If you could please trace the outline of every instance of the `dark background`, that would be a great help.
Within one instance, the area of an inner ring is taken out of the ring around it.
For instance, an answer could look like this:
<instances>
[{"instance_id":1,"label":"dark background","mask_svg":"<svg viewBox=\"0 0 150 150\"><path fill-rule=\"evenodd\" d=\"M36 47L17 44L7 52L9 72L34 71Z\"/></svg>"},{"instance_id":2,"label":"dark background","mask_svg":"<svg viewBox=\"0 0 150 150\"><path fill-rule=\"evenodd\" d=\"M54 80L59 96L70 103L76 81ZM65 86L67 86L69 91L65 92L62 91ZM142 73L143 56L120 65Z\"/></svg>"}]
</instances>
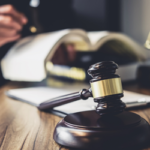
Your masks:
<instances>
[{"instance_id":1,"label":"dark background","mask_svg":"<svg viewBox=\"0 0 150 150\"><path fill-rule=\"evenodd\" d=\"M99 31L103 30L116 31L120 31L121 29L120 16L120 11L121 5L120 0L42 0L40 1L40 5L36 8L32 7L30 7L29 2L30 4L30 0L0 0L0 5L11 4L19 11L23 13L27 16L28 20L28 23L24 28L22 32L22 36L26 36L32 34L29 30L30 26L34 26L38 29L38 33L43 32L47 32L59 30L67 28L81 28L87 31ZM5 55L7 51L15 42L12 42L1 47L0 50L0 59ZM0 79L2 79L2 76L0 72Z\"/></svg>"},{"instance_id":2,"label":"dark background","mask_svg":"<svg viewBox=\"0 0 150 150\"><path fill-rule=\"evenodd\" d=\"M121 1L119 0L42 0L40 1L40 5L36 8L32 7L29 6L30 0L1 0L0 5L11 4L19 11L25 14L29 20L27 25L24 28L22 32L22 36L26 36L32 34L29 29L31 26L35 26L38 30L38 32L37 33L54 31L63 29L68 28L81 28L88 31L99 31L103 30L116 31L121 31ZM0 59L4 56L7 51L14 43L15 42L7 44L0 48Z\"/></svg>"},{"instance_id":3,"label":"dark background","mask_svg":"<svg viewBox=\"0 0 150 150\"><path fill-rule=\"evenodd\" d=\"M73 3L73 9L80 23L80 27L86 30L91 31L107 30L114 31L121 31L121 1L119 0L74 0Z\"/></svg>"}]
</instances>

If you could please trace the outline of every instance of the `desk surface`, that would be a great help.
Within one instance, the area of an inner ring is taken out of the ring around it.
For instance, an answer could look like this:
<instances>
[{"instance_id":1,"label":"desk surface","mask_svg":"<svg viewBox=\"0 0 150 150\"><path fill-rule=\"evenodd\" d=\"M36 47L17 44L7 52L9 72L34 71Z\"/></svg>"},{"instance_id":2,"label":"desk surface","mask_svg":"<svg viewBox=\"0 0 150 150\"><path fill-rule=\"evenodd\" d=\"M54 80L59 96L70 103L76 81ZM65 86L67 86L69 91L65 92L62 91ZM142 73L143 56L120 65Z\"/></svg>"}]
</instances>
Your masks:
<instances>
[{"instance_id":1,"label":"desk surface","mask_svg":"<svg viewBox=\"0 0 150 150\"><path fill-rule=\"evenodd\" d=\"M54 150L69 150L63 147L62 147L55 143L53 139L53 132L56 125L61 119L60 117L47 113L39 111L36 107L30 105L22 102L13 100L5 96L4 92L9 89L12 88L17 88L22 86L20 85L22 84L18 83L11 82L0 88L0 150ZM148 89L139 87L139 86L134 83L130 84L124 85L124 89L144 94L150 95L150 88ZM138 114L144 118L150 123L150 108L144 108L146 109L135 110L132 112L134 112ZM150 148L148 149L144 149L146 150L150 150Z\"/></svg>"}]
</instances>

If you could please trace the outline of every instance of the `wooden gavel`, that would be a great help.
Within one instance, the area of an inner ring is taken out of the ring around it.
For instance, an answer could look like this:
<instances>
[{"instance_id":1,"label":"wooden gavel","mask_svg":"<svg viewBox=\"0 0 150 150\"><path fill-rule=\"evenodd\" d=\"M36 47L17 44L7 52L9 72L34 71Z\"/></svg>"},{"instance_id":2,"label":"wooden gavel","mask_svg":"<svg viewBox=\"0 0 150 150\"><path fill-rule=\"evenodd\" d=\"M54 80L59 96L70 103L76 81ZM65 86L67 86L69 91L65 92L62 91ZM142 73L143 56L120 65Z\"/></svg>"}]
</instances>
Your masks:
<instances>
[{"instance_id":1,"label":"wooden gavel","mask_svg":"<svg viewBox=\"0 0 150 150\"><path fill-rule=\"evenodd\" d=\"M112 61L103 61L90 66L88 70L88 74L92 76L93 79L90 80L91 88L89 89L83 89L79 92L74 93L67 95L62 96L55 98L40 105L40 109L50 108L70 102L81 99L85 100L89 97L94 97L94 102L98 103L96 110L92 110L73 113L69 114L65 117L56 125L53 136L54 139L58 144L69 147L74 148L94 150L107 150L112 149L118 150L135 149L142 148L143 145L148 145L150 136L150 131L149 124L143 118L138 115L128 111L124 111L125 105L120 99L123 95L121 80L119 76L114 73L118 67L118 65Z\"/></svg>"},{"instance_id":2,"label":"wooden gavel","mask_svg":"<svg viewBox=\"0 0 150 150\"><path fill-rule=\"evenodd\" d=\"M48 109L65 104L71 102L82 99L85 100L89 98L89 97L93 97L94 98L94 102L97 102L98 104L96 108L96 110L100 115L113 114L121 113L125 108L125 103L123 103L120 99L122 96L123 98L123 93L121 81L120 77L116 74L115 73L118 68L118 65L112 61L104 61L95 64L89 67L88 72L88 73L93 79L90 80L91 88L89 89L83 89L79 92L72 93L67 95L60 96L49 100L41 104L38 108L41 110Z\"/></svg>"}]
</instances>

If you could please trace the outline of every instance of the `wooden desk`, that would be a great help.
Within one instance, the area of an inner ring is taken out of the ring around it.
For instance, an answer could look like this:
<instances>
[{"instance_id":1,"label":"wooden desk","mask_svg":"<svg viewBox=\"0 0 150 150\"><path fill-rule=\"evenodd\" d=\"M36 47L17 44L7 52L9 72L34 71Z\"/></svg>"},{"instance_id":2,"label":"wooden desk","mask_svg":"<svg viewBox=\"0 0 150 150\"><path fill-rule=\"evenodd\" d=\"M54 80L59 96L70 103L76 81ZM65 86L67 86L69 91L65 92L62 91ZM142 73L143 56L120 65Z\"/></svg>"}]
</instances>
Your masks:
<instances>
[{"instance_id":1,"label":"wooden desk","mask_svg":"<svg viewBox=\"0 0 150 150\"><path fill-rule=\"evenodd\" d=\"M62 147L55 143L53 139L53 132L56 125L61 119L60 117L47 113L39 111L36 107L30 105L22 102L13 100L5 96L4 92L9 89L12 88L16 88L21 87L21 84L11 82L6 85L0 88L0 150L68 150L63 147ZM142 88L135 84L127 84L129 85L124 85L124 89L132 91L150 95L150 89L146 89ZM134 112L138 114L144 118L149 122L150 122L150 108L144 108L146 109L138 110L134 110ZM146 150L150 150L150 148L148 149L144 149Z\"/></svg>"}]
</instances>

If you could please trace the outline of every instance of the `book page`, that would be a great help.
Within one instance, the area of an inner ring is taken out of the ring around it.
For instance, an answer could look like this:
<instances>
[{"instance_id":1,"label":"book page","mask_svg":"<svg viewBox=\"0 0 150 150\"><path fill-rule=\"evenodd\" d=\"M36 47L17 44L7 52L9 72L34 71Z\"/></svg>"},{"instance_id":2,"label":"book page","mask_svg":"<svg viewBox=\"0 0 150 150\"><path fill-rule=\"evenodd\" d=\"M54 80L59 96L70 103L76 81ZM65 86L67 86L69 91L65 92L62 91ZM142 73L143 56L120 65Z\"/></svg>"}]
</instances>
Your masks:
<instances>
[{"instance_id":1,"label":"book page","mask_svg":"<svg viewBox=\"0 0 150 150\"><path fill-rule=\"evenodd\" d=\"M39 81L43 80L46 76L45 66L45 60L46 58L50 60L54 52L61 43L62 42L66 40L69 38L69 34L73 36L74 33L77 36L83 37L87 34L83 32L85 31L79 30L73 30L65 29L67 30L56 31L58 32L45 33L37 35L24 38L17 42L8 52L4 57L1 62L1 65L4 78L6 79L18 81Z\"/></svg>"},{"instance_id":2,"label":"book page","mask_svg":"<svg viewBox=\"0 0 150 150\"><path fill-rule=\"evenodd\" d=\"M50 50L57 41L60 38L69 31L67 30L62 32L56 33L49 33L41 34L24 38L11 48L3 59L2 62L2 68L3 74L6 79L16 80L21 81L21 80L26 81L40 81L46 77L46 75L44 67L44 61Z\"/></svg>"},{"instance_id":3,"label":"book page","mask_svg":"<svg viewBox=\"0 0 150 150\"><path fill-rule=\"evenodd\" d=\"M92 32L88 32L87 34L89 38L92 45L94 45L102 38L108 35L110 33L107 31L96 31Z\"/></svg>"}]
</instances>

